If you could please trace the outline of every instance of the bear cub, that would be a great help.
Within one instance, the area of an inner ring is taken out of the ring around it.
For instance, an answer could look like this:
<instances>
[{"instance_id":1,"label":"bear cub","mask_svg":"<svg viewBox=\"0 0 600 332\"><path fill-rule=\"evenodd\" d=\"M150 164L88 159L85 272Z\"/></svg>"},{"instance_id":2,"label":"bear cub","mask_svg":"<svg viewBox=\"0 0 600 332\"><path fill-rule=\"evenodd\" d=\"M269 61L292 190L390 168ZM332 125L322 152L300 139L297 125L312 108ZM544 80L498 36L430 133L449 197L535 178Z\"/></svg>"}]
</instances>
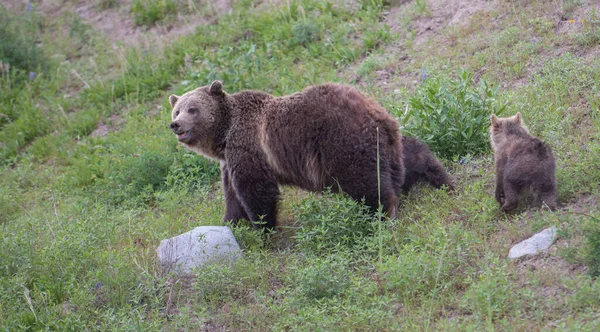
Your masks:
<instances>
[{"instance_id":1,"label":"bear cub","mask_svg":"<svg viewBox=\"0 0 600 332\"><path fill-rule=\"evenodd\" d=\"M181 143L195 152L220 161L226 209L224 221L250 220L255 228L260 223L270 230L277 225L277 207L280 196L279 184L296 186L306 190L320 191L330 186L334 192L340 190L374 209L381 205L388 217L396 217L398 199L404 179L401 134L396 120L376 102L349 86L337 84L315 85L288 96L276 97L262 91L248 90L232 94L225 93L221 81L214 81L211 85L198 88L181 96L171 95L169 99L172 109L171 129ZM381 183L380 198L378 188L378 158Z\"/></svg>"},{"instance_id":2,"label":"bear cub","mask_svg":"<svg viewBox=\"0 0 600 332\"><path fill-rule=\"evenodd\" d=\"M405 194L419 181L426 181L434 187L438 189L445 185L450 191L454 191L454 182L447 173L439 160L434 155L426 144L416 138L412 137L402 136L403 154L403 158L405 170L405 177L402 189Z\"/></svg>"},{"instance_id":3,"label":"bear cub","mask_svg":"<svg viewBox=\"0 0 600 332\"><path fill-rule=\"evenodd\" d=\"M555 210L557 206L557 189L555 171L555 160L550 147L539 139L531 135L523 122L522 116L519 111L516 115L506 118L499 118L494 115L491 116L490 137L491 145L495 153L496 175L496 185L495 196L503 211L507 212L517 207L520 193L526 188L533 187L534 205L546 204L550 209Z\"/></svg>"}]
</instances>

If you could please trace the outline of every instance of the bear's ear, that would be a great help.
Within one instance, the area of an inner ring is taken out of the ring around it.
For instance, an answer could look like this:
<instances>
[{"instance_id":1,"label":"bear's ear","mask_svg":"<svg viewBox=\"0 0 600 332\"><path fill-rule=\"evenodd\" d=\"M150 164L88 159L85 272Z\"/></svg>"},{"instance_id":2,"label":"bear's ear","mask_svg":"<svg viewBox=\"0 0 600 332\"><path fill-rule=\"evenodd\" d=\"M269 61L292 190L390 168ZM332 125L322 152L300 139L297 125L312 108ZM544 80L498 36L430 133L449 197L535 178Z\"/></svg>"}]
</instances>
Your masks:
<instances>
[{"instance_id":1,"label":"bear's ear","mask_svg":"<svg viewBox=\"0 0 600 332\"><path fill-rule=\"evenodd\" d=\"M519 111L516 115L516 118L517 124L521 125L523 124L522 117L521 113Z\"/></svg>"},{"instance_id":2,"label":"bear's ear","mask_svg":"<svg viewBox=\"0 0 600 332\"><path fill-rule=\"evenodd\" d=\"M169 99L170 104L173 108L180 97L175 95L171 95L169 98Z\"/></svg>"},{"instance_id":3,"label":"bear's ear","mask_svg":"<svg viewBox=\"0 0 600 332\"><path fill-rule=\"evenodd\" d=\"M495 114L492 114L491 119L491 123L492 127L496 129L501 127L502 122L499 119Z\"/></svg>"},{"instance_id":4,"label":"bear's ear","mask_svg":"<svg viewBox=\"0 0 600 332\"><path fill-rule=\"evenodd\" d=\"M220 96L224 94L223 89L222 81L216 80L211 83L209 90L211 94L216 96Z\"/></svg>"}]
</instances>

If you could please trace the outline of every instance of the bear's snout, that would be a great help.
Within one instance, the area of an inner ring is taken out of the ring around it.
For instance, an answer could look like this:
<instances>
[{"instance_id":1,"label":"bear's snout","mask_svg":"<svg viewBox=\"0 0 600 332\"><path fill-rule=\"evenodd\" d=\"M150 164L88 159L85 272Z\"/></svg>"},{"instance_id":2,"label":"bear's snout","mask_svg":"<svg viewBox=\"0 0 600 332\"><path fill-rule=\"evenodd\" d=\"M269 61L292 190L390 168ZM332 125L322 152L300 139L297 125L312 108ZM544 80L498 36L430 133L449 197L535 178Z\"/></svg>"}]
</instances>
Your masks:
<instances>
[{"instance_id":1,"label":"bear's snout","mask_svg":"<svg viewBox=\"0 0 600 332\"><path fill-rule=\"evenodd\" d=\"M175 133L178 134L180 131L181 126L179 122L175 121L173 121L170 125L171 130Z\"/></svg>"}]
</instances>

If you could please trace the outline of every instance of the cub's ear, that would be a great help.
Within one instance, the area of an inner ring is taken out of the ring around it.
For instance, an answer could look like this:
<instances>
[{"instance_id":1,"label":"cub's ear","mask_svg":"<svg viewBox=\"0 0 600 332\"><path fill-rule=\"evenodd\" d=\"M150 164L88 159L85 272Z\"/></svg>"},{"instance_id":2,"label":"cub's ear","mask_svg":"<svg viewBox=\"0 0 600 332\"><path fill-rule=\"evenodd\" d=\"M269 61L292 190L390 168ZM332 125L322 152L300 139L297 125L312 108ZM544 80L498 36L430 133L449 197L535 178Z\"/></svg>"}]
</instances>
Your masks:
<instances>
[{"instance_id":1,"label":"cub's ear","mask_svg":"<svg viewBox=\"0 0 600 332\"><path fill-rule=\"evenodd\" d=\"M211 94L216 96L220 96L224 94L223 89L223 85L221 81L217 80L214 80L210 86L209 90Z\"/></svg>"},{"instance_id":2,"label":"cub's ear","mask_svg":"<svg viewBox=\"0 0 600 332\"><path fill-rule=\"evenodd\" d=\"M170 104L173 108L180 97L175 95L171 95L169 98L169 99Z\"/></svg>"},{"instance_id":3,"label":"cub's ear","mask_svg":"<svg viewBox=\"0 0 600 332\"><path fill-rule=\"evenodd\" d=\"M520 112L519 111L516 115L516 120L519 125L523 124L522 116Z\"/></svg>"},{"instance_id":4,"label":"cub's ear","mask_svg":"<svg viewBox=\"0 0 600 332\"><path fill-rule=\"evenodd\" d=\"M499 119L495 114L492 114L491 119L491 125L495 128L500 128L502 123Z\"/></svg>"}]
</instances>

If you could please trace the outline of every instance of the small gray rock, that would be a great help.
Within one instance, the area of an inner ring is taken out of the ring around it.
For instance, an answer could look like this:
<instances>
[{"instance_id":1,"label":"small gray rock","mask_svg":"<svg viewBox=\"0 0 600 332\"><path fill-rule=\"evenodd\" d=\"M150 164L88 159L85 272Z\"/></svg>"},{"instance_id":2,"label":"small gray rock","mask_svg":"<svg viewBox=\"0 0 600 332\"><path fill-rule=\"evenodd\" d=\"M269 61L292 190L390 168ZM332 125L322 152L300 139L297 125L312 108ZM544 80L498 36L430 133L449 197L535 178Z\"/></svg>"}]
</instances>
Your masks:
<instances>
[{"instance_id":1,"label":"small gray rock","mask_svg":"<svg viewBox=\"0 0 600 332\"><path fill-rule=\"evenodd\" d=\"M548 249L554 242L556 238L557 228L553 226L536 234L530 238L519 243L510 249L509 254L509 259L514 259L522 257L528 255L535 255L544 250Z\"/></svg>"},{"instance_id":2,"label":"small gray rock","mask_svg":"<svg viewBox=\"0 0 600 332\"><path fill-rule=\"evenodd\" d=\"M198 268L208 263L215 263L217 262L230 263L241 257L241 252L238 244L230 228L226 226L200 226L186 233L182 234L170 239L162 240L157 250L158 257L162 266L169 271L173 270L179 274L185 274L190 273L193 269Z\"/></svg>"}]
</instances>

